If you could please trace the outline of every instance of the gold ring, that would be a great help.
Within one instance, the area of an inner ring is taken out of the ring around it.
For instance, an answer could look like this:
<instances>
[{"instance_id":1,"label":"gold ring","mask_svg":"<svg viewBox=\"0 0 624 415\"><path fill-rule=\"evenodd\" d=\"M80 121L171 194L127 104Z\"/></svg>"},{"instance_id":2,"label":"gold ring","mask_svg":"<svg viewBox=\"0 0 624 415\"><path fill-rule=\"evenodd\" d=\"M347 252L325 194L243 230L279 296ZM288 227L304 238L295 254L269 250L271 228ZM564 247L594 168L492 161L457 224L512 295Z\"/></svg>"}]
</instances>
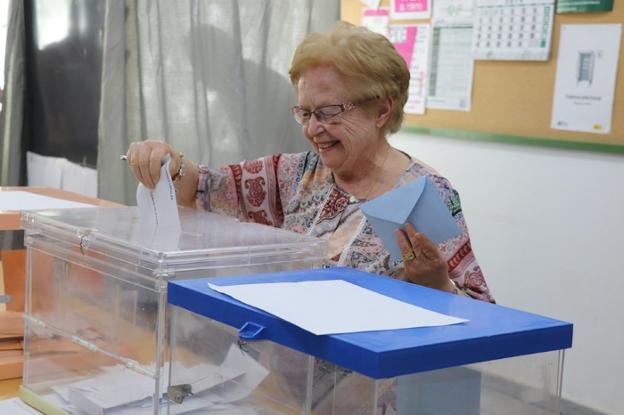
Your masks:
<instances>
[{"instance_id":1,"label":"gold ring","mask_svg":"<svg viewBox=\"0 0 624 415\"><path fill-rule=\"evenodd\" d=\"M404 257L405 261L410 262L414 260L415 259L415 255L413 251L411 251L406 255Z\"/></svg>"}]
</instances>

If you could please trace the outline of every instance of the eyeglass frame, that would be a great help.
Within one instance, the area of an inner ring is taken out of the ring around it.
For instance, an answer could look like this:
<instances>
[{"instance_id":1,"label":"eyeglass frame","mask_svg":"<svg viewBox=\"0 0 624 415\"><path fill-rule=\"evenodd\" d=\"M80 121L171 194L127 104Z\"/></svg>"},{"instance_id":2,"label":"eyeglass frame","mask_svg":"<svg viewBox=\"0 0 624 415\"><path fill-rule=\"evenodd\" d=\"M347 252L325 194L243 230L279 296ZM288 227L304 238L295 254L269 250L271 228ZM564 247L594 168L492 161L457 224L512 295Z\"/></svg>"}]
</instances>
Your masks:
<instances>
[{"instance_id":1,"label":"eyeglass frame","mask_svg":"<svg viewBox=\"0 0 624 415\"><path fill-rule=\"evenodd\" d=\"M355 102L351 101L339 104L331 104L322 106L313 110L308 110L298 105L292 107L291 111L297 123L303 126L307 126L313 114L318 123L326 124L335 118L343 114L356 108L360 105L367 102L374 100L379 99L379 96L372 96L367 98L362 99ZM318 113L326 107L340 107L340 111L333 115L326 117L321 115L327 119L323 120L319 119ZM305 110L310 112L310 118L306 121L300 121L297 116L296 111Z\"/></svg>"},{"instance_id":2,"label":"eyeglass frame","mask_svg":"<svg viewBox=\"0 0 624 415\"><path fill-rule=\"evenodd\" d=\"M331 120L343 114L356 108L357 106L355 103L349 102L338 104L330 104L322 106L313 110L309 110L302 107L298 105L292 107L291 110L296 122L301 125L304 126L308 125L313 115L319 123L324 124L331 122ZM323 114L322 110L329 107L337 107L341 110L336 113L331 115L327 115ZM301 110L309 112L309 118L305 121L297 116L297 111L301 111Z\"/></svg>"}]
</instances>

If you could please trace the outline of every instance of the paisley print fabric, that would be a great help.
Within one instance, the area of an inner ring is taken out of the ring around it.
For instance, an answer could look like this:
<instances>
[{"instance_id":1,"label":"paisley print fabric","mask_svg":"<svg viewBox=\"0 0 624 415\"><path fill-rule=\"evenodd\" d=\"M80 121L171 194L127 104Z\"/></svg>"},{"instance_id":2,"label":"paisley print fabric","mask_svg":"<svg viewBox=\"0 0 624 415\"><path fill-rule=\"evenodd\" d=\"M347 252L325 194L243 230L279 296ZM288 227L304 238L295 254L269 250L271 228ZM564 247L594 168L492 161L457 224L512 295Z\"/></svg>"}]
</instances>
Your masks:
<instances>
[{"instance_id":1,"label":"paisley print fabric","mask_svg":"<svg viewBox=\"0 0 624 415\"><path fill-rule=\"evenodd\" d=\"M329 245L328 262L333 265L347 266L400 279L403 272L403 262L392 259L359 208L361 202L335 184L331 170L324 166L316 153L305 152L294 154L278 154L215 169L200 165L196 204L199 208L237 217L243 221L252 221L318 237L327 240ZM413 158L397 186L405 184L422 176L429 176L463 232L460 236L440 244L439 248L448 262L450 276L467 295L485 301L494 301L473 253L458 194L446 179L424 164Z\"/></svg>"}]
</instances>

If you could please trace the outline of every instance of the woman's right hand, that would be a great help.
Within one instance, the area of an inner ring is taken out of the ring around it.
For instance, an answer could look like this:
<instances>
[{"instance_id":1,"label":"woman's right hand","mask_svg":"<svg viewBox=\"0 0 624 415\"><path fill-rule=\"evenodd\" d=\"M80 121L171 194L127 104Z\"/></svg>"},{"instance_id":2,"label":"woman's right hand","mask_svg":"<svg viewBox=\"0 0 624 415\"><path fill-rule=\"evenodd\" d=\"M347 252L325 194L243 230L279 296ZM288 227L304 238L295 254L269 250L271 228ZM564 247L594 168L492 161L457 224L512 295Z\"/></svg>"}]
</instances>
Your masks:
<instances>
[{"instance_id":1,"label":"woman's right hand","mask_svg":"<svg viewBox=\"0 0 624 415\"><path fill-rule=\"evenodd\" d=\"M160 178L160 173L162 162L167 154L171 155L171 160L169 165L170 173L172 176L179 170L181 161L181 154L168 144L160 141L150 140L135 142L131 144L126 154L128 163L133 173L137 180L150 189L154 189Z\"/></svg>"}]
</instances>

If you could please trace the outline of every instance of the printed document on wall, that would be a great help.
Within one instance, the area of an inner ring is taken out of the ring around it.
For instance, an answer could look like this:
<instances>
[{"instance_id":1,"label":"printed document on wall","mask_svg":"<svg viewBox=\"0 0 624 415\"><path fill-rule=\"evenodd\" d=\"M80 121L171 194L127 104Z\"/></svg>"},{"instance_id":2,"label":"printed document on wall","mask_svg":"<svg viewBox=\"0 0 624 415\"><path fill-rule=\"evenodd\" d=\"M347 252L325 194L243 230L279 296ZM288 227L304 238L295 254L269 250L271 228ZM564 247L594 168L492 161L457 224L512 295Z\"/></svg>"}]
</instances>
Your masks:
<instances>
[{"instance_id":1,"label":"printed document on wall","mask_svg":"<svg viewBox=\"0 0 624 415\"><path fill-rule=\"evenodd\" d=\"M395 20L418 19L428 19L431 15L431 0L391 0L390 5L391 18Z\"/></svg>"},{"instance_id":2,"label":"printed document on wall","mask_svg":"<svg viewBox=\"0 0 624 415\"><path fill-rule=\"evenodd\" d=\"M472 25L474 16L474 0L436 0L433 2L432 17L433 23L464 23Z\"/></svg>"},{"instance_id":3,"label":"printed document on wall","mask_svg":"<svg viewBox=\"0 0 624 415\"><path fill-rule=\"evenodd\" d=\"M372 31L383 35L388 37L389 13L389 8L378 8L374 9L370 8L371 9L364 9L362 19L362 26L367 28Z\"/></svg>"},{"instance_id":4,"label":"printed document on wall","mask_svg":"<svg viewBox=\"0 0 624 415\"><path fill-rule=\"evenodd\" d=\"M554 0L484 0L477 0L476 4L473 40L473 50L475 59L492 60L548 60L550 55L554 10Z\"/></svg>"},{"instance_id":5,"label":"printed document on wall","mask_svg":"<svg viewBox=\"0 0 624 415\"><path fill-rule=\"evenodd\" d=\"M361 0L361 3L365 5L365 6L369 8L374 9L378 8L381 2L381 0Z\"/></svg>"},{"instance_id":6,"label":"printed document on wall","mask_svg":"<svg viewBox=\"0 0 624 415\"><path fill-rule=\"evenodd\" d=\"M612 11L614 0L557 0L557 13L580 13L601 12Z\"/></svg>"},{"instance_id":7,"label":"printed document on wall","mask_svg":"<svg viewBox=\"0 0 624 415\"><path fill-rule=\"evenodd\" d=\"M469 111L471 107L471 99L474 62L471 51L471 44L472 26L440 26L436 25L433 29L432 40L431 66L426 104L427 108Z\"/></svg>"},{"instance_id":8,"label":"printed document on wall","mask_svg":"<svg viewBox=\"0 0 624 415\"><path fill-rule=\"evenodd\" d=\"M408 100L404 108L404 112L412 114L424 114L425 110L426 88L428 75L429 49L430 44L429 39L430 25L422 24L424 25L390 25L389 36L392 43L401 56L405 59L411 74Z\"/></svg>"},{"instance_id":9,"label":"printed document on wall","mask_svg":"<svg viewBox=\"0 0 624 415\"><path fill-rule=\"evenodd\" d=\"M560 43L552 113L551 128L565 130L606 134L610 132L618 60L622 28L622 24L598 24L592 25L570 24L561 26Z\"/></svg>"}]
</instances>

